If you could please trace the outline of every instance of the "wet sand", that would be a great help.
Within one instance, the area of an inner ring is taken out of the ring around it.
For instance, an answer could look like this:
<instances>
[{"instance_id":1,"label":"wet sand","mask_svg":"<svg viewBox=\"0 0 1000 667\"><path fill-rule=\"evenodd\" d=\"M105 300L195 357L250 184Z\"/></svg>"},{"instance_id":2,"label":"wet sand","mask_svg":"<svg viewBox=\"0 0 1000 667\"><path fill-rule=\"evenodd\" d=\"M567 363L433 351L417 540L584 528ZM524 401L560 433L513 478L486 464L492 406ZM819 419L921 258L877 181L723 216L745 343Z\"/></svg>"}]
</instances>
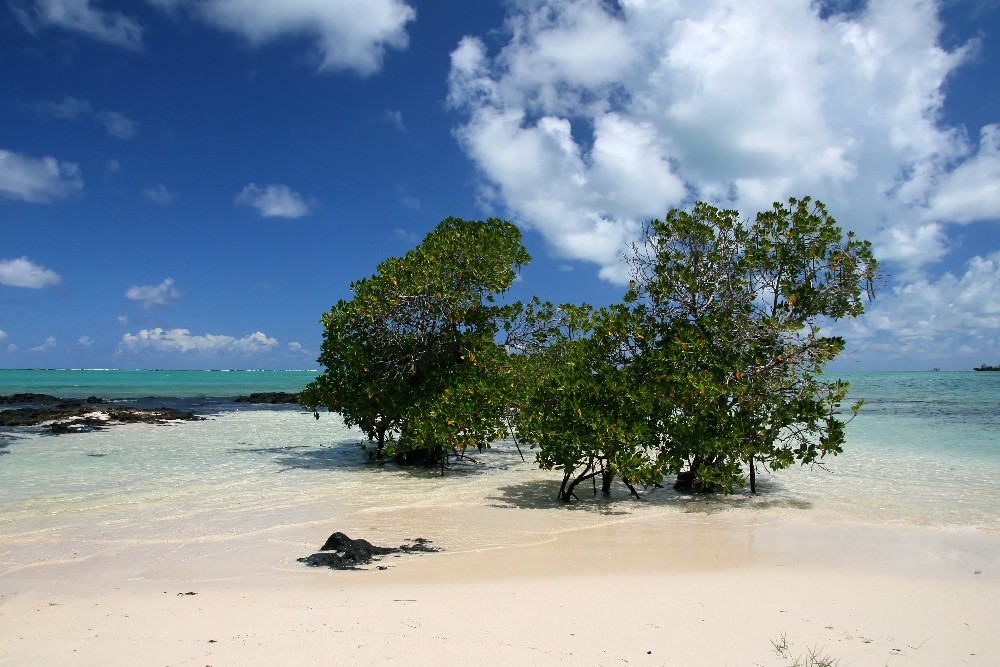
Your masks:
<instances>
[{"instance_id":1,"label":"wet sand","mask_svg":"<svg viewBox=\"0 0 1000 667\"><path fill-rule=\"evenodd\" d=\"M845 665L993 665L1000 661L1000 635L994 627L1000 608L1000 535L990 531L824 522L732 512L719 514L625 517L612 523L553 533L527 543L388 558L359 572L309 568L297 562L337 527L303 522L283 531L238 532L212 540L124 544L91 557L75 552L6 571L0 578L0 664L147 665L407 664L780 665L803 664L811 651ZM495 513L476 507L448 515L451 531L472 531ZM420 533L433 538L434 514L407 517L412 534L372 540L392 547ZM361 524L344 531L365 538ZM528 523L541 521L529 510L522 510Z\"/></svg>"}]
</instances>

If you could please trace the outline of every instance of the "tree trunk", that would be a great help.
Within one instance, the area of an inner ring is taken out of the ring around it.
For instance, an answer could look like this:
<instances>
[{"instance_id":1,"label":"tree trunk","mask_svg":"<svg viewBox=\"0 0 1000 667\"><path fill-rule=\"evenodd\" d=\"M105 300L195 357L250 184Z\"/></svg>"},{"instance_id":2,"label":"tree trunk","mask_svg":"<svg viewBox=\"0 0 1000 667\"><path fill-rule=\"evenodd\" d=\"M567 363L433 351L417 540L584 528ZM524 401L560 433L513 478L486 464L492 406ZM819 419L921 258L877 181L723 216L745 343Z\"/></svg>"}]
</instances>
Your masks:
<instances>
[{"instance_id":1,"label":"tree trunk","mask_svg":"<svg viewBox=\"0 0 1000 667\"><path fill-rule=\"evenodd\" d=\"M689 464L688 470L680 471L677 475L674 487L675 490L683 492L691 492L696 491L697 474L702 461L701 457L696 456Z\"/></svg>"},{"instance_id":2,"label":"tree trunk","mask_svg":"<svg viewBox=\"0 0 1000 667\"><path fill-rule=\"evenodd\" d=\"M756 475L754 457L751 455L749 458L749 470L750 486L751 494L756 494Z\"/></svg>"},{"instance_id":3,"label":"tree trunk","mask_svg":"<svg viewBox=\"0 0 1000 667\"><path fill-rule=\"evenodd\" d=\"M581 474L571 481L562 493L561 499L565 502L570 502L572 497L575 497L574 490L578 484L594 477L599 474L599 471L594 470L592 465L588 465ZM570 477L567 474L567 479Z\"/></svg>"},{"instance_id":4,"label":"tree trunk","mask_svg":"<svg viewBox=\"0 0 1000 667\"><path fill-rule=\"evenodd\" d=\"M636 490L631 482L627 479L623 477L622 480L629 490L632 495L638 500L642 500L642 496L640 496Z\"/></svg>"},{"instance_id":5,"label":"tree trunk","mask_svg":"<svg viewBox=\"0 0 1000 667\"><path fill-rule=\"evenodd\" d=\"M568 497L566 494L566 490L567 484L570 478L570 473L566 472L564 475L557 498L559 500L563 500L564 502L568 502Z\"/></svg>"}]
</instances>

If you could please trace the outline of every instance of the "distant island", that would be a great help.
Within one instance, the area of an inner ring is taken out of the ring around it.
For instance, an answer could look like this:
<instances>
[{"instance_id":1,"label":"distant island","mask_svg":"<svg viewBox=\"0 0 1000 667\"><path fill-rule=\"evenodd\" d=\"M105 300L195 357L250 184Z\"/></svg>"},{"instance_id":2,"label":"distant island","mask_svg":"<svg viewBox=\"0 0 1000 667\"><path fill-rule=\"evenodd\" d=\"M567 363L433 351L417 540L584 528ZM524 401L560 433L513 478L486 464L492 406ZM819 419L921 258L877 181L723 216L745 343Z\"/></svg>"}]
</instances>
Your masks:
<instances>
[{"instance_id":1,"label":"distant island","mask_svg":"<svg viewBox=\"0 0 1000 667\"><path fill-rule=\"evenodd\" d=\"M987 371L1000 372L1000 366L996 366L984 364L983 366L977 367L972 370L976 371Z\"/></svg>"}]
</instances>

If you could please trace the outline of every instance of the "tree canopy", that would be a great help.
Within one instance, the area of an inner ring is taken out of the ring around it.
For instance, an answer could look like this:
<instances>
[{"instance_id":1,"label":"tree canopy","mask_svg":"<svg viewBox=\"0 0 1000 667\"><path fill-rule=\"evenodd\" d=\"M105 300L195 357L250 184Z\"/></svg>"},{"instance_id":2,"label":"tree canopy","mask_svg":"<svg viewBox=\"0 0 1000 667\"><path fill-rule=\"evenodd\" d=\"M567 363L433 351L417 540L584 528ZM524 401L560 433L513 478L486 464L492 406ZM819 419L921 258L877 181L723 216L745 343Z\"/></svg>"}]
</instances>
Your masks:
<instances>
[{"instance_id":1,"label":"tree canopy","mask_svg":"<svg viewBox=\"0 0 1000 667\"><path fill-rule=\"evenodd\" d=\"M821 335L821 323L862 315L866 296L871 296L877 268L869 243L843 233L822 203L806 198L776 204L745 225L736 212L698 203L691 212L671 211L664 221L654 220L629 259L633 280L625 299L634 308L643 346L638 356L638 381L658 389L661 444L669 453L670 469L687 467L686 480L697 488L730 490L744 483L743 464L753 478L756 462L778 469L796 462L807 464L843 450L844 422L838 415L848 387L844 382L822 379L823 366L845 349L842 337Z\"/></svg>"},{"instance_id":2,"label":"tree canopy","mask_svg":"<svg viewBox=\"0 0 1000 667\"><path fill-rule=\"evenodd\" d=\"M633 383L629 371L627 350L622 347L621 333L630 313L620 306L596 310L586 306L540 304L528 317L530 321L550 323L548 344L515 359L522 379L518 386L515 416L516 430L521 440L538 449L536 460L542 468L559 471L564 475L558 497L568 502L574 496L576 487L585 481L600 478L602 490L609 494L612 479L617 476L638 496L633 484L653 482L647 462L651 433L652 412L648 392Z\"/></svg>"},{"instance_id":3,"label":"tree canopy","mask_svg":"<svg viewBox=\"0 0 1000 667\"><path fill-rule=\"evenodd\" d=\"M509 289L518 268L530 261L516 226L496 218L482 222L449 218L442 221L414 250L380 263L374 276L352 283L353 299L340 301L322 317L324 338L319 359L326 369L302 394L301 402L314 410L321 406L341 414L348 426L359 426L376 444L376 454L386 453L439 459L446 451L482 447L503 434L502 412L494 404L498 397L495 385L506 356L494 339L516 306L497 305L495 297Z\"/></svg>"},{"instance_id":4,"label":"tree canopy","mask_svg":"<svg viewBox=\"0 0 1000 667\"><path fill-rule=\"evenodd\" d=\"M704 203L651 221L625 258L632 278L621 302L598 310L584 304L496 303L529 259L516 226L497 219L477 223L448 217L412 251L380 263L375 274L352 284L353 299L338 302L323 318L324 339L319 360L327 369L302 393L302 405L340 412L347 424L359 426L375 444L375 453L441 461L450 453L482 448L505 435L510 420L519 439L537 449L537 464L563 473L559 497L568 502L581 482L599 479L606 494L616 476L638 497L637 486L660 485L667 475L677 475L677 488L730 492L749 481L754 492L756 471L812 463L843 451L847 383L823 378L823 367L844 350L844 339L820 331L828 322L860 316L872 292L878 268L869 243L841 230L822 203L806 198L777 203L751 220Z\"/></svg>"},{"instance_id":5,"label":"tree canopy","mask_svg":"<svg viewBox=\"0 0 1000 667\"><path fill-rule=\"evenodd\" d=\"M678 474L678 488L729 492L744 484L748 473L754 491L757 464L773 469L814 462L843 450L845 422L840 416L847 383L822 378L822 367L845 348L842 338L821 335L820 323L863 314L865 296L871 294L877 266L869 244L840 229L821 203L805 198L777 204L746 224L737 212L699 203L691 211L673 210L662 220L652 220L627 258L632 278L623 303L593 313L585 336L560 341L548 353L562 360L556 365L540 357L539 368L552 370L525 393L517 423L523 439L538 445L540 466L560 469L565 477L559 496L568 501L576 484L600 474L606 491L610 475L619 475L634 493L633 484L659 484L667 474Z\"/></svg>"}]
</instances>

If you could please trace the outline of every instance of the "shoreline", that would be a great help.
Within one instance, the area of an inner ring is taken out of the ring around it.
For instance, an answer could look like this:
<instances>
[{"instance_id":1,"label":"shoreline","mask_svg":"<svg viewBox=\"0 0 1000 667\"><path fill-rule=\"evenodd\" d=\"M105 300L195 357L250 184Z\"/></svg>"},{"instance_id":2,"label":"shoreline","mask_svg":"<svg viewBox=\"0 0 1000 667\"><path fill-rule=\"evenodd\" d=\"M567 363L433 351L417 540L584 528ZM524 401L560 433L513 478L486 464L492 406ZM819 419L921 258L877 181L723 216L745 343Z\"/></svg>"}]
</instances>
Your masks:
<instances>
[{"instance_id":1,"label":"shoreline","mask_svg":"<svg viewBox=\"0 0 1000 667\"><path fill-rule=\"evenodd\" d=\"M301 549L261 534L248 540L187 545L160 554L157 563L120 563L122 569L111 571L86 560L54 569L28 568L0 576L0 664L262 665L336 661L352 665L406 660L411 664L637 664L790 665L813 650L844 665L996 664L1000 645L991 621L1000 611L1000 534L991 531L826 522L785 518L763 521L735 512L667 523L654 516L559 532L534 543L385 559L388 570L336 571L295 563Z\"/></svg>"},{"instance_id":2,"label":"shoreline","mask_svg":"<svg viewBox=\"0 0 1000 667\"><path fill-rule=\"evenodd\" d=\"M805 664L810 650L846 665L991 665L1000 662L1000 639L990 623L1000 612L1000 541L993 460L926 447L920 438L950 437L929 420L918 428L880 429L876 410L867 431L859 419L854 444L827 470L795 470L769 476L759 497L699 498L653 489L645 502L629 501L618 487L612 500L586 498L567 507L555 501L558 478L520 459L511 442L493 449L485 465L460 465L443 477L390 465L367 465L355 445L357 432L295 410L262 406L219 413L208 420L168 426L137 424L59 439L30 435L11 443L0 474L0 664L228 665L412 663L417 664L775 665ZM362 571L338 572L299 564L335 530L386 547L424 536L444 552L386 558ZM973 432L981 446L992 443L981 424Z\"/></svg>"}]
</instances>

